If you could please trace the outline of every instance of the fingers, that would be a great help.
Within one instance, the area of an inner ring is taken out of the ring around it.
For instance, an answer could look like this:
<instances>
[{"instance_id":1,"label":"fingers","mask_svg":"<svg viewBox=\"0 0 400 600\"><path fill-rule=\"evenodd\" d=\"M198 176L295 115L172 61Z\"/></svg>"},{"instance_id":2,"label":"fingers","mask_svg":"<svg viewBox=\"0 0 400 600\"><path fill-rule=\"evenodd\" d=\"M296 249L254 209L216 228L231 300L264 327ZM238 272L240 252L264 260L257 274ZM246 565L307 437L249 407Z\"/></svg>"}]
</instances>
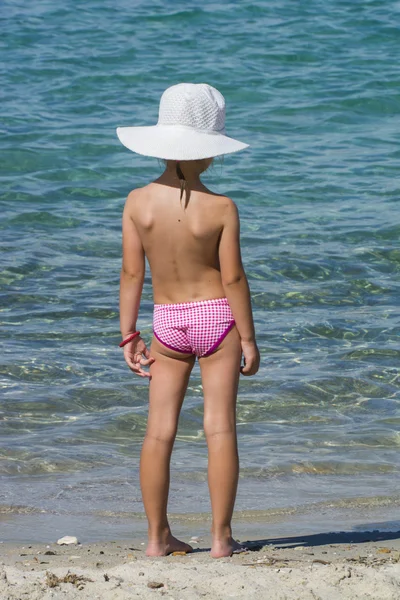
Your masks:
<instances>
[{"instance_id":1,"label":"fingers","mask_svg":"<svg viewBox=\"0 0 400 600\"><path fill-rule=\"evenodd\" d=\"M149 366L155 362L155 359L151 356L149 351L145 345L144 348L141 352L137 352L137 355L141 356L140 357L139 362L141 366Z\"/></svg>"},{"instance_id":2,"label":"fingers","mask_svg":"<svg viewBox=\"0 0 400 600\"><path fill-rule=\"evenodd\" d=\"M257 362L249 361L244 360L244 366L240 368L240 371L242 375L247 376L251 376L256 374L260 365Z\"/></svg>"},{"instance_id":3,"label":"fingers","mask_svg":"<svg viewBox=\"0 0 400 600\"><path fill-rule=\"evenodd\" d=\"M154 363L155 359L154 358L149 356L148 358L141 358L140 360L140 364L143 366L148 366Z\"/></svg>"},{"instance_id":4,"label":"fingers","mask_svg":"<svg viewBox=\"0 0 400 600\"><path fill-rule=\"evenodd\" d=\"M254 375L258 372L260 364L260 354L257 345L254 343L248 343L241 341L243 354L244 366L240 368L241 374L245 376L250 376Z\"/></svg>"},{"instance_id":5,"label":"fingers","mask_svg":"<svg viewBox=\"0 0 400 600\"><path fill-rule=\"evenodd\" d=\"M250 376L254 374L255 374L256 371L252 372L254 371L248 366L244 366L243 368L242 366L240 370L242 375L246 376Z\"/></svg>"},{"instance_id":6,"label":"fingers","mask_svg":"<svg viewBox=\"0 0 400 600\"><path fill-rule=\"evenodd\" d=\"M151 358L150 352L144 344L142 349L138 349L134 356L136 362L140 362L140 365L144 366L148 366L152 364L155 360L152 356Z\"/></svg>"},{"instance_id":7,"label":"fingers","mask_svg":"<svg viewBox=\"0 0 400 600\"><path fill-rule=\"evenodd\" d=\"M151 375L139 367L141 366L127 358L128 359L125 359L127 364L131 370L133 372L138 375L142 377L148 377Z\"/></svg>"},{"instance_id":8,"label":"fingers","mask_svg":"<svg viewBox=\"0 0 400 600\"><path fill-rule=\"evenodd\" d=\"M127 363L130 368L132 372L141 377L147 378L151 378L150 372L144 371L140 366L140 364L126 361L128 362Z\"/></svg>"},{"instance_id":9,"label":"fingers","mask_svg":"<svg viewBox=\"0 0 400 600\"><path fill-rule=\"evenodd\" d=\"M144 351L143 349L143 353L147 359L148 359L152 358L149 351L145 345ZM152 359L153 361L156 359Z\"/></svg>"},{"instance_id":10,"label":"fingers","mask_svg":"<svg viewBox=\"0 0 400 600\"><path fill-rule=\"evenodd\" d=\"M240 369L241 374L245 376L249 374L250 365L251 364L246 362L246 359L244 359L244 366L241 366Z\"/></svg>"},{"instance_id":11,"label":"fingers","mask_svg":"<svg viewBox=\"0 0 400 600\"><path fill-rule=\"evenodd\" d=\"M245 370L245 369L243 366L241 369L241 374L244 376L251 376L255 374L256 374L257 370L258 369L254 369L250 370L251 369Z\"/></svg>"},{"instance_id":12,"label":"fingers","mask_svg":"<svg viewBox=\"0 0 400 600\"><path fill-rule=\"evenodd\" d=\"M138 351L132 355L127 354L125 357L126 362L131 370L136 374L141 377L149 378L151 377L150 373L141 368L144 366L149 366L156 360L148 354L149 358L143 358L142 352Z\"/></svg>"}]
</instances>

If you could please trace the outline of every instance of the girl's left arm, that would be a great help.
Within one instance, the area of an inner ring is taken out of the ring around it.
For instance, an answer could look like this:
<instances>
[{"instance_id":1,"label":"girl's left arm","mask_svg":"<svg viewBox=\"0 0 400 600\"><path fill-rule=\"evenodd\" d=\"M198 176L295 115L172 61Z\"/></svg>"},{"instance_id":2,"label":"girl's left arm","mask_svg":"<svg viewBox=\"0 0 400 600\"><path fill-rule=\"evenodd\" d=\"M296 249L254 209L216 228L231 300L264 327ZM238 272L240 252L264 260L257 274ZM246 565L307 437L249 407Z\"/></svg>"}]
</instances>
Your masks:
<instances>
[{"instance_id":1,"label":"girl's left arm","mask_svg":"<svg viewBox=\"0 0 400 600\"><path fill-rule=\"evenodd\" d=\"M130 334L135 332L144 280L145 270L145 253L136 227L132 218L133 198L129 196L123 212L122 225L122 234L123 256L120 280L120 326L122 339L126 339ZM143 340L138 336L124 346L124 357L129 367L136 373L142 376L148 376L148 373L141 368L153 362Z\"/></svg>"}]
</instances>

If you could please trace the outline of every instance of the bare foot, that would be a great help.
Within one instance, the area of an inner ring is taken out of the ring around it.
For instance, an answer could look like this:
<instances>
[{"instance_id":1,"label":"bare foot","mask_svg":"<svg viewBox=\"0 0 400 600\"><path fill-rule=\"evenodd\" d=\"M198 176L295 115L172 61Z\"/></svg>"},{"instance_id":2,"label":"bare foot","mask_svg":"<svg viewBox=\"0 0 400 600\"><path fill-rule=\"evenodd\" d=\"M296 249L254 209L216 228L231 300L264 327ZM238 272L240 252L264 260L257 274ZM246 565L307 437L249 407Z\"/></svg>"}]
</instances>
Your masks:
<instances>
[{"instance_id":1,"label":"bare foot","mask_svg":"<svg viewBox=\"0 0 400 600\"><path fill-rule=\"evenodd\" d=\"M211 556L214 558L230 557L234 553L238 553L246 551L246 548L236 541L231 537L224 540L214 540L212 545L211 552Z\"/></svg>"},{"instance_id":2,"label":"bare foot","mask_svg":"<svg viewBox=\"0 0 400 600\"><path fill-rule=\"evenodd\" d=\"M153 541L149 542L146 551L146 556L152 556L150 557L161 556L166 556L174 552L183 552L188 553L193 552L193 548L188 544L184 542L179 540L170 534L169 534L164 541Z\"/></svg>"}]
</instances>

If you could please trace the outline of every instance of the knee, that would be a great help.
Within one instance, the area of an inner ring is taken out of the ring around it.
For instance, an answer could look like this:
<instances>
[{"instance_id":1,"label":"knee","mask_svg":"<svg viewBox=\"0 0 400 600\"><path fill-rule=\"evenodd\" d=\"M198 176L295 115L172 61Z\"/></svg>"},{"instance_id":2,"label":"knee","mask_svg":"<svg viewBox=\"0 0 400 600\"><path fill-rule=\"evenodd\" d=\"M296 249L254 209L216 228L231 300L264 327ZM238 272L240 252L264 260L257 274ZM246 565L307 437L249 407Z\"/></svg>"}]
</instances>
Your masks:
<instances>
[{"instance_id":1,"label":"knee","mask_svg":"<svg viewBox=\"0 0 400 600\"><path fill-rule=\"evenodd\" d=\"M232 435L236 436L236 427L235 420L232 418L222 419L220 420L204 418L204 432L206 437L208 441L221 436Z\"/></svg>"},{"instance_id":2,"label":"knee","mask_svg":"<svg viewBox=\"0 0 400 600\"><path fill-rule=\"evenodd\" d=\"M153 441L162 443L167 444L173 444L176 435L177 429L175 424L167 425L169 424L161 424L159 425L152 425L148 426L146 433L146 439L149 441Z\"/></svg>"}]
</instances>

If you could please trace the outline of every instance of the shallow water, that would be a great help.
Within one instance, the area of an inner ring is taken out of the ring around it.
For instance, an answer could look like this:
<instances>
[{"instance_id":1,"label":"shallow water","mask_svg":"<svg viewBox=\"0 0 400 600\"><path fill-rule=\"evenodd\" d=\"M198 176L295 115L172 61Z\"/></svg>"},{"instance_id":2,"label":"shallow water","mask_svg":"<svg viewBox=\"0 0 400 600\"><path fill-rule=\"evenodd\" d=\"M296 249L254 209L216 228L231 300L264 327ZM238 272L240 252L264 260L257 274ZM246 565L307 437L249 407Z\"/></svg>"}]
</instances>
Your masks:
<instances>
[{"instance_id":1,"label":"shallow water","mask_svg":"<svg viewBox=\"0 0 400 600\"><path fill-rule=\"evenodd\" d=\"M141 512L137 475L139 453L146 420L147 383L135 379L124 365L118 346L118 283L120 263L120 222L124 199L131 188L142 185L161 171L158 162L131 154L118 143L115 126L156 123L159 95L166 87L180 81L207 82L219 88L227 99L227 133L251 144L251 150L219 160L204 179L212 189L231 195L238 203L242 221L243 256L251 286L262 365L257 377L241 380L238 415L242 472L237 506L238 510L270 510L336 499L398 496L400 432L399 313L400 252L398 115L400 82L398 30L400 3L379 0L329 3L255 2L201 3L148 1L24 3L6 0L0 8L2 23L1 183L0 364L0 501L4 511L39 510L77 514L84 529L84 514ZM202 426L201 381L196 367L184 405L174 458L170 510L176 513L207 512L206 450ZM139 326L148 341L151 335L151 286L147 277Z\"/></svg>"}]
</instances>

